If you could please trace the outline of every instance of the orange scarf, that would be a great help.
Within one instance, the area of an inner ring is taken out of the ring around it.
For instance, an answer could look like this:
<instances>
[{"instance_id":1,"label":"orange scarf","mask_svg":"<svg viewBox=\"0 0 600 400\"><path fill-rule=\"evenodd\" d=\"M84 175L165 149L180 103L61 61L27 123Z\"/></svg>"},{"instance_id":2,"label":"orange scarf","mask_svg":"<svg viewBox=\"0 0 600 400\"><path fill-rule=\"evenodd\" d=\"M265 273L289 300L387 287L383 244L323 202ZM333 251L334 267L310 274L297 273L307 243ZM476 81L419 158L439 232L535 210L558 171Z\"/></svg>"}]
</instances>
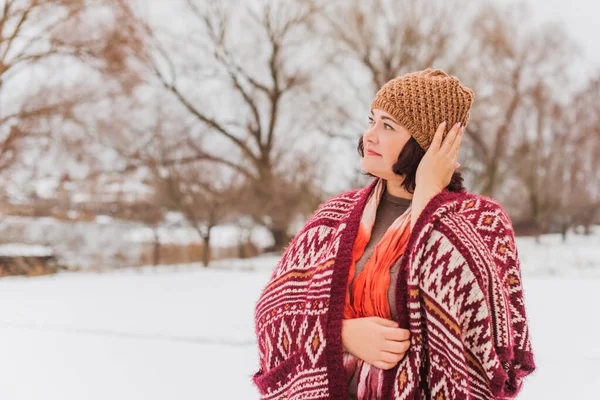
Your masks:
<instances>
[{"instance_id":1,"label":"orange scarf","mask_svg":"<svg viewBox=\"0 0 600 400\"><path fill-rule=\"evenodd\" d=\"M393 222L377 245L372 256L366 263L363 270L357 275L352 286L352 302L347 290L344 312L344 319L374 316L391 319L391 313L387 295L390 283L390 269L404 252L410 235L410 222L411 206ZM352 252L352 260L349 272L347 288L349 288L356 270L356 262L361 258L370 239L379 203L382 195L385 190L386 181L380 178L366 204L363 212Z\"/></svg>"}]
</instances>

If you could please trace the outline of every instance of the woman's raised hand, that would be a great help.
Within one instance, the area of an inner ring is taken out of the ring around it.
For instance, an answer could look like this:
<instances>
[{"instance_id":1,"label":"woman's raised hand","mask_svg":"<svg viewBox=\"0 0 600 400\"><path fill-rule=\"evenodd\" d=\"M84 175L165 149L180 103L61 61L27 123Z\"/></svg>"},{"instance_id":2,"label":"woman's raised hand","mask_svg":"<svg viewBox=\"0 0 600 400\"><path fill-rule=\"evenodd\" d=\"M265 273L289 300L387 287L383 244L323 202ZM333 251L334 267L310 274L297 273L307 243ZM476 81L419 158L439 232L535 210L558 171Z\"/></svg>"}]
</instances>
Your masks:
<instances>
[{"instance_id":1,"label":"woman's raised hand","mask_svg":"<svg viewBox=\"0 0 600 400\"><path fill-rule=\"evenodd\" d=\"M452 175L456 169L459 149L465 127L461 128L460 123L456 123L449 132L442 142L443 134L447 123L443 122L439 125L431 144L422 159L416 171L415 184L417 189L423 189L428 192L435 191L438 193L442 190L450 183Z\"/></svg>"},{"instance_id":2,"label":"woman's raised hand","mask_svg":"<svg viewBox=\"0 0 600 400\"><path fill-rule=\"evenodd\" d=\"M455 124L442 142L443 134L445 130L445 121L438 128L430 146L423 157L417 168L415 179L415 189L412 200L411 211L411 230L413 229L419 216L424 208L433 197L444 189L451 181L452 175L458 166L457 159L460 144L464 130L459 123Z\"/></svg>"},{"instance_id":3,"label":"woman's raised hand","mask_svg":"<svg viewBox=\"0 0 600 400\"><path fill-rule=\"evenodd\" d=\"M398 324L394 321L378 317L366 317L343 320L342 335L343 348L355 356L376 367L386 370L393 368L405 355L410 346L410 334L409 330L398 328Z\"/></svg>"}]
</instances>

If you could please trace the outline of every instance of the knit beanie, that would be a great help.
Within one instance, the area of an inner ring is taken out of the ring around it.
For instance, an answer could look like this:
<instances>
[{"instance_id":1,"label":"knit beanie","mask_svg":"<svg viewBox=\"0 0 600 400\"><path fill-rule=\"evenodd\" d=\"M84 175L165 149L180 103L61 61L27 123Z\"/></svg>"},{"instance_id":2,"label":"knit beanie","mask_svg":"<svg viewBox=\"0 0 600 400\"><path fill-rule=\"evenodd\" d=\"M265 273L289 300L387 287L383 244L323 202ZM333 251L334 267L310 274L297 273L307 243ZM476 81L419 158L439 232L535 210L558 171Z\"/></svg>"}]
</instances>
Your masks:
<instances>
[{"instance_id":1,"label":"knit beanie","mask_svg":"<svg viewBox=\"0 0 600 400\"><path fill-rule=\"evenodd\" d=\"M371 109L380 109L394 117L398 123L405 127L425 151L429 148L438 127L443 121L447 123L443 138L455 123L461 122L461 126L466 126L469 119L469 111L475 96L471 89L460 84L457 78L449 76L444 70L427 68L425 70L406 74L395 78L386 83L377 93L371 104Z\"/></svg>"}]
</instances>

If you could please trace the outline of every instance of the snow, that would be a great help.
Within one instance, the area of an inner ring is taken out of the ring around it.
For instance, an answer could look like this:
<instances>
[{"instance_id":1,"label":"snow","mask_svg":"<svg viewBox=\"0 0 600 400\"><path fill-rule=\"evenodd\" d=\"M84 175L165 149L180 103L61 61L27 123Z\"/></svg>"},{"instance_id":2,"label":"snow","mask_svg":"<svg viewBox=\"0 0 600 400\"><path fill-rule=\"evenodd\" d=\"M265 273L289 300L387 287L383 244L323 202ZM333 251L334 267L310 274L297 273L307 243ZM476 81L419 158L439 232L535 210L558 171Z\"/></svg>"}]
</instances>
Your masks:
<instances>
[{"instance_id":1,"label":"snow","mask_svg":"<svg viewBox=\"0 0 600 400\"><path fill-rule=\"evenodd\" d=\"M37 218L14 216L3 217L0 226L0 241L12 242L41 243L49 245L57 256L61 264L86 268L98 266L112 267L136 263L145 245L154 242L154 234L151 228L140 223L115 219L105 215L99 215L94 222L82 221L63 221L50 217ZM265 228L257 226L245 229L233 224L222 224L211 229L211 245L212 249L234 247L248 235L248 239L259 248L265 248L273 244L272 234ZM168 222L158 228L159 238L162 244L175 244L183 246L193 243L202 243L197 231L188 226L180 226L175 223L177 217L175 213L170 213Z\"/></svg>"},{"instance_id":2,"label":"snow","mask_svg":"<svg viewBox=\"0 0 600 400\"><path fill-rule=\"evenodd\" d=\"M38 245L33 245L18 243L6 243L0 245L0 256L7 256L12 257L19 256L23 256L44 257L53 255L53 251L50 247L46 246Z\"/></svg>"},{"instance_id":3,"label":"snow","mask_svg":"<svg viewBox=\"0 0 600 400\"><path fill-rule=\"evenodd\" d=\"M43 178L38 178L35 184L29 184L34 186L34 190L37 196L44 198L52 198L55 196L59 183L57 179Z\"/></svg>"},{"instance_id":4,"label":"snow","mask_svg":"<svg viewBox=\"0 0 600 400\"><path fill-rule=\"evenodd\" d=\"M201 238L196 230L190 227L181 226L183 227L162 227L158 228L158 237L162 243L174 243L184 245L201 242ZM243 233L239 226L228 224L222 224L211 229L211 246L228 247L237 246ZM137 229L129 231L125 236L125 240L137 243L150 243L154 242L154 234L152 229L148 227L141 227ZM272 245L273 241L271 234L266 228L256 226L250 230L250 238L252 242L262 248Z\"/></svg>"},{"instance_id":5,"label":"snow","mask_svg":"<svg viewBox=\"0 0 600 400\"><path fill-rule=\"evenodd\" d=\"M0 374L0 398L12 400L139 399L257 399L258 395L251 382L251 376L259 365L254 333L253 312L256 301L279 258L275 254L254 259L222 261L207 269L197 264L123 269L109 273L67 272L34 278L12 277L0 279ZM598 269L599 238L597 234L590 237L574 237L564 246L556 236L544 236L539 248L531 238L519 238L517 244L521 259L526 305L538 370L526 380L520 399L594 399L600 389L600 345L597 340L600 322L594 313L586 313L600 303L600 280L594 278L591 269Z\"/></svg>"},{"instance_id":6,"label":"snow","mask_svg":"<svg viewBox=\"0 0 600 400\"><path fill-rule=\"evenodd\" d=\"M263 271L241 272L237 270L190 268L163 268L153 272L131 270L97 275L93 273L68 273L36 279L6 278L0 282L0 346L0 375L2 379L0 398L17 400L56 399L205 399L257 398L249 377L258 362L253 333L253 312L254 302L274 265L270 264ZM217 395L220 387L223 394Z\"/></svg>"},{"instance_id":7,"label":"snow","mask_svg":"<svg viewBox=\"0 0 600 400\"><path fill-rule=\"evenodd\" d=\"M136 177L124 176L120 174L109 175L105 174L97 178L91 186L90 181L85 179L85 176L78 176L83 171L79 171L79 174L71 172L68 174L76 180L62 182L62 188L72 195L72 200L76 202L83 202L92 200L98 197L108 198L109 197L114 198L125 197L133 201L147 196L151 196L153 192L151 186L142 182ZM55 177L39 178L30 184L38 197L50 199L57 197L57 193L61 186L61 176Z\"/></svg>"},{"instance_id":8,"label":"snow","mask_svg":"<svg viewBox=\"0 0 600 400\"><path fill-rule=\"evenodd\" d=\"M59 262L64 265L79 266L85 268L97 266L115 266L117 258L123 260L120 264L132 264L137 261L142 250L140 245L119 239L123 237L123 233L138 226L124 221L117 221L107 224L79 221L61 221L51 217L36 218L12 216L2 217L2 223L0 227L0 237L3 242L15 242L47 245L52 248Z\"/></svg>"},{"instance_id":9,"label":"snow","mask_svg":"<svg viewBox=\"0 0 600 400\"><path fill-rule=\"evenodd\" d=\"M95 218L95 222L99 224L108 224L114 221L114 220L111 216L105 215L97 215Z\"/></svg>"},{"instance_id":10,"label":"snow","mask_svg":"<svg viewBox=\"0 0 600 400\"><path fill-rule=\"evenodd\" d=\"M557 234L542 235L538 245L532 237L517 237L517 246L520 262L528 266L527 273L531 275L542 276L572 276L600 278L600 226L592 227L593 234L588 236L571 234L567 235L567 242L563 243L561 236Z\"/></svg>"}]
</instances>

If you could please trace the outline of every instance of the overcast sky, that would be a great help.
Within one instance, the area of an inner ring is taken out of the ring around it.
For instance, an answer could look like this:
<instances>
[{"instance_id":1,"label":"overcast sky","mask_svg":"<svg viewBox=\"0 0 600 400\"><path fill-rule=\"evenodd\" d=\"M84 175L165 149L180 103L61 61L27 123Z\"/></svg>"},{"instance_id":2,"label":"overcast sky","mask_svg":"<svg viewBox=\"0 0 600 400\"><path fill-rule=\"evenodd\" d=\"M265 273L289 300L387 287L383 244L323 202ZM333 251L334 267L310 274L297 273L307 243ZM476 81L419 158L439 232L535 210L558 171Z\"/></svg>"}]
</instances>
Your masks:
<instances>
[{"instance_id":1,"label":"overcast sky","mask_svg":"<svg viewBox=\"0 0 600 400\"><path fill-rule=\"evenodd\" d=\"M531 17L537 21L563 21L567 31L574 40L580 44L584 52L587 64L582 66L582 70L586 73L591 75L600 73L600 44L598 38L600 38L600 1L596 0L528 0L525 2L530 4L533 12ZM502 0L506 2L514 2L514 0Z\"/></svg>"},{"instance_id":2,"label":"overcast sky","mask_svg":"<svg viewBox=\"0 0 600 400\"><path fill-rule=\"evenodd\" d=\"M563 21L567 31L576 42L580 44L585 55L586 63L578 67L587 78L600 73L600 44L598 40L600 36L600 0L523 0L529 4L532 10L532 20L537 21ZM174 0L152 0L148 2L142 0L139 4L148 10L149 8L163 16L167 12L172 11ZM500 0L505 3L513 3L519 1L511 0Z\"/></svg>"},{"instance_id":3,"label":"overcast sky","mask_svg":"<svg viewBox=\"0 0 600 400\"><path fill-rule=\"evenodd\" d=\"M598 70L600 66L600 45L598 39L600 36L600 25L599 21L600 13L600 2L596 0L529 0L532 5L535 9L536 14L539 14L539 18L547 18L564 20L568 31L583 47L586 52L587 57L593 67Z\"/></svg>"}]
</instances>

